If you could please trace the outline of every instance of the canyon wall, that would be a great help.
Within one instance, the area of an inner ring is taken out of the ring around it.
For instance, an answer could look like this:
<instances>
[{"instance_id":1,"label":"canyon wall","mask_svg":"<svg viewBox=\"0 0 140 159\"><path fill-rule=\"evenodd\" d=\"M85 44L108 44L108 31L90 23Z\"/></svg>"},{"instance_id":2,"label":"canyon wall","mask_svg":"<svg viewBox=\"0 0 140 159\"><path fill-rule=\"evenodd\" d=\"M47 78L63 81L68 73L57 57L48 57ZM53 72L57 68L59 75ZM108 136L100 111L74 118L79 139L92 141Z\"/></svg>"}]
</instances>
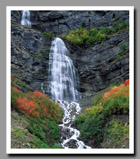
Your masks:
<instances>
[{"instance_id":1,"label":"canyon wall","mask_svg":"<svg viewBox=\"0 0 140 159\"><path fill-rule=\"evenodd\" d=\"M31 18L32 27L23 26L20 24L22 13L21 11L11 11L11 68L13 77L18 80L17 85L21 90L26 91L30 91L35 90L44 91L49 97L48 88L48 75L49 53L52 39L57 36L59 36L64 33L68 34L69 30L74 30L78 28L83 27L89 30L92 28L101 28L99 27L115 28L119 22L118 21L129 23L129 13L126 11L31 11ZM79 75L80 83L79 91L81 92L82 99L89 104L89 99L97 93L116 83L124 82L127 79L129 79L129 30L125 30L116 33L111 36L107 37L105 40L96 42L87 46L83 45L81 46L71 45L68 41L64 39L64 41L69 51L69 55L73 61ZM53 32L54 37L45 36L43 33L46 32ZM123 44L125 44L125 49L122 48Z\"/></svg>"}]
</instances>

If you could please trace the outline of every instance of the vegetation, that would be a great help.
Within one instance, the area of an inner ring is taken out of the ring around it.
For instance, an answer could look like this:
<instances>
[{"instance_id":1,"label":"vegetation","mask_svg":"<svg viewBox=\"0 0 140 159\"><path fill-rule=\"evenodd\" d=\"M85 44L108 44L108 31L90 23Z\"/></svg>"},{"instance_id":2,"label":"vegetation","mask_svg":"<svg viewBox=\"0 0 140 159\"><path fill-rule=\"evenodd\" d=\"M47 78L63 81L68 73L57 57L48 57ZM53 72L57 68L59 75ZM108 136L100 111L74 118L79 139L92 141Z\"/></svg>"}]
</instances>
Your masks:
<instances>
[{"instance_id":1,"label":"vegetation","mask_svg":"<svg viewBox=\"0 0 140 159\"><path fill-rule=\"evenodd\" d=\"M121 55L122 54L126 51L128 51L128 47L124 41L121 45L120 50Z\"/></svg>"},{"instance_id":2,"label":"vegetation","mask_svg":"<svg viewBox=\"0 0 140 159\"><path fill-rule=\"evenodd\" d=\"M128 116L129 114L129 79L122 84L118 86L113 87L110 91L106 92L103 96L97 98L94 102L92 107L86 109L83 114L79 115L76 119L75 122L75 126L80 130L82 139L86 141L94 139L96 143L95 145L100 147L104 139L104 133L106 137L106 140L111 142L111 147L118 147L121 142L125 137L128 141L128 136L129 130L128 132L129 127L129 123L124 123L120 120L121 121L116 120L117 118L119 116L124 115ZM116 119L110 121L110 120L112 116L116 116ZM120 134L116 137L114 136L121 131Z\"/></svg>"},{"instance_id":3,"label":"vegetation","mask_svg":"<svg viewBox=\"0 0 140 159\"><path fill-rule=\"evenodd\" d=\"M75 30L70 30L68 34L65 34L65 33L60 36L61 38L66 40L70 43L74 45L88 45L92 43L95 43L96 42L105 40L107 37L111 36L116 33L120 31L123 31L128 30L128 23L124 22L120 22L122 23L118 23L116 27L115 25L115 28L100 27L101 28L93 28L88 31L86 28L82 27Z\"/></svg>"},{"instance_id":4,"label":"vegetation","mask_svg":"<svg viewBox=\"0 0 140 159\"><path fill-rule=\"evenodd\" d=\"M19 86L24 88L31 89L31 87L20 80L16 79L14 80L14 84L15 84Z\"/></svg>"},{"instance_id":5,"label":"vegetation","mask_svg":"<svg viewBox=\"0 0 140 159\"><path fill-rule=\"evenodd\" d=\"M116 60L112 61L112 65L113 64L120 61L125 58L127 57L126 52L127 51L128 53L129 49L125 42L123 42L120 47L120 50L118 54L116 56L115 54L115 59Z\"/></svg>"},{"instance_id":6,"label":"vegetation","mask_svg":"<svg viewBox=\"0 0 140 159\"><path fill-rule=\"evenodd\" d=\"M115 30L117 33L118 31L128 29L129 26L128 23L122 23L124 22L117 24L117 28L116 26Z\"/></svg>"},{"instance_id":7,"label":"vegetation","mask_svg":"<svg viewBox=\"0 0 140 159\"><path fill-rule=\"evenodd\" d=\"M17 87L24 88L28 90L31 90L31 87L20 80L13 76L13 73L11 76L11 81L12 87L13 85L15 90L16 88Z\"/></svg>"},{"instance_id":8,"label":"vegetation","mask_svg":"<svg viewBox=\"0 0 140 159\"><path fill-rule=\"evenodd\" d=\"M38 91L24 93L15 87L11 87L11 101L12 109L16 110L17 111L24 116L26 116L25 120L28 121L25 123L28 123L24 129L12 128L12 134L14 139L20 138L20 136L27 138L25 136L30 134L30 140L28 139L29 144L36 148L59 148L61 147L57 145L54 143L59 143L60 138L59 133L58 122L60 124L63 113L59 105L52 100L50 99L44 94ZM19 123L22 122L23 124L23 121L19 121L15 115L14 120Z\"/></svg>"},{"instance_id":9,"label":"vegetation","mask_svg":"<svg viewBox=\"0 0 140 159\"><path fill-rule=\"evenodd\" d=\"M74 45L81 45L85 44L87 45L94 42L100 41L106 38L106 34L101 32L97 29L95 28L93 28L89 31L85 30L87 29L80 27L82 28L77 29L73 31L74 30L69 31L69 34L68 35L64 34L61 35L61 38L65 39L69 42Z\"/></svg>"},{"instance_id":10,"label":"vegetation","mask_svg":"<svg viewBox=\"0 0 140 159\"><path fill-rule=\"evenodd\" d=\"M52 31L50 32L43 32L42 34L47 37L49 38L53 38L54 36L54 32Z\"/></svg>"},{"instance_id":11,"label":"vegetation","mask_svg":"<svg viewBox=\"0 0 140 159\"><path fill-rule=\"evenodd\" d=\"M124 120L120 119L114 119L109 122L108 123L108 124L104 132L104 138L105 140L103 144L105 143L109 143L108 144L104 146L108 147L112 147L113 148L114 147L119 148L121 146L123 147L128 146L129 136L129 122L127 119L124 123ZM113 147L112 146L113 144Z\"/></svg>"},{"instance_id":12,"label":"vegetation","mask_svg":"<svg viewBox=\"0 0 140 159\"><path fill-rule=\"evenodd\" d=\"M45 55L45 50L43 49L41 49L40 52L42 55Z\"/></svg>"}]
</instances>

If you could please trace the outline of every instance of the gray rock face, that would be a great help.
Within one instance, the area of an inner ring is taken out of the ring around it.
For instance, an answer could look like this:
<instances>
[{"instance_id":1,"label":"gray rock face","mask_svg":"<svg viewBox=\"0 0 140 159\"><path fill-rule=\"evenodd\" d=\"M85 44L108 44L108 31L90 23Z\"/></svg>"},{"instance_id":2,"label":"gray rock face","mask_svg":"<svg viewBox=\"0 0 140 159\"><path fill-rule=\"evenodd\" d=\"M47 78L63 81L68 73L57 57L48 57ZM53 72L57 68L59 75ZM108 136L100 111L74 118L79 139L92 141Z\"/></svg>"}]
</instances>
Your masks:
<instances>
[{"instance_id":1,"label":"gray rock face","mask_svg":"<svg viewBox=\"0 0 140 159\"><path fill-rule=\"evenodd\" d=\"M57 36L63 33L68 33L68 30L74 30L80 27L85 27L88 29L96 27L107 26L112 26L117 24L115 20L114 22L112 19L116 19L116 20L120 18L124 21L128 21L128 12L126 11L31 11L31 19L32 27L37 29L41 31L42 32L48 32L53 31ZM20 24L21 13L19 10L18 12L12 11L12 22L16 22Z\"/></svg>"},{"instance_id":2,"label":"gray rock face","mask_svg":"<svg viewBox=\"0 0 140 159\"><path fill-rule=\"evenodd\" d=\"M74 48L73 48L67 44L67 46L71 52L71 57L73 60L75 64L79 74L80 80L80 90L83 96L83 98L86 98L96 94L97 92L109 87L109 86L118 82L122 82L129 78L129 59L128 61L129 55L128 50L123 52L123 56L120 57L121 45L125 42L128 48L129 43L128 41L129 37L128 32L124 32L126 33L120 33L122 34L112 36L111 38L101 43L97 43L93 45L88 46L87 48L79 47L76 48L77 51L75 52Z\"/></svg>"},{"instance_id":3,"label":"gray rock face","mask_svg":"<svg viewBox=\"0 0 140 159\"><path fill-rule=\"evenodd\" d=\"M29 85L32 89L33 90L41 90L41 83L44 81L46 81L47 73L48 62L49 48L46 48L44 45L44 41L46 41L46 40L42 35L40 32L37 32L30 28L21 26L13 25L12 24L11 33L11 62L12 74L13 74L15 78L19 79L24 82L24 83ZM48 40L49 46L51 42L48 38ZM23 91L26 91L25 87L24 89L23 87ZM40 52L43 51L43 53Z\"/></svg>"},{"instance_id":4,"label":"gray rock face","mask_svg":"<svg viewBox=\"0 0 140 159\"><path fill-rule=\"evenodd\" d=\"M11 14L11 22L14 23L20 24L22 16L22 12L20 11L12 11Z\"/></svg>"},{"instance_id":5,"label":"gray rock face","mask_svg":"<svg viewBox=\"0 0 140 159\"><path fill-rule=\"evenodd\" d=\"M96 27L106 26L112 28L117 25L117 21L121 18L123 22L128 22L129 16L128 11L31 11L31 18L32 28L24 27L20 25L21 11L12 11L12 27L11 34L12 38L11 45L11 51L12 55L11 59L12 67L12 73L14 76L30 86L34 90L38 90L42 91L41 88L43 82L43 89L47 94L47 79L48 69L49 55L49 51L51 44L51 38L44 37L41 32L48 31L53 31L56 36L61 35L63 33L68 33L68 30L74 30L82 26L88 29ZM124 42L129 47L129 35L128 31L124 31L114 35L104 41L91 44L87 46L83 46L79 47L70 45L66 40L65 42L70 53L70 55L79 74L80 82L80 86L79 91L81 92L83 100L88 100L98 92L104 89L117 82L122 82L129 78L129 48L121 52L121 47Z\"/></svg>"}]
</instances>

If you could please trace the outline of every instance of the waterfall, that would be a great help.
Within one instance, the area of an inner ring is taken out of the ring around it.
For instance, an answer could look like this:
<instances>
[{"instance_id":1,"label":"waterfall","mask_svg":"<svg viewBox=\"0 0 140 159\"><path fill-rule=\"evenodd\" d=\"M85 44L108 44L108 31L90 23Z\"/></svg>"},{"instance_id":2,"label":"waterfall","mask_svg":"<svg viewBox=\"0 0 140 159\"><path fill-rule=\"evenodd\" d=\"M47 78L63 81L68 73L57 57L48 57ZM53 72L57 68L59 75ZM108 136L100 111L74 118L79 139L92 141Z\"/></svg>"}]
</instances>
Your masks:
<instances>
[{"instance_id":1,"label":"waterfall","mask_svg":"<svg viewBox=\"0 0 140 159\"><path fill-rule=\"evenodd\" d=\"M59 125L61 130L61 143L64 148L78 148L76 149L83 148L88 149L92 147L90 147L85 145L84 142L79 140L80 135L80 131L74 128L72 128L72 124L77 115L80 113L81 109L79 103L77 103L78 100L80 95L78 91L77 92L77 87L79 82L77 73L72 61L69 57L68 54L68 50L65 45L62 39L58 38L55 38L52 42L50 50L49 59L49 69L48 74L49 88L49 92L52 98L56 101L60 103L60 105L64 111L63 122Z\"/></svg>"},{"instance_id":2,"label":"waterfall","mask_svg":"<svg viewBox=\"0 0 140 159\"><path fill-rule=\"evenodd\" d=\"M78 79L76 71L72 61L68 56L68 51L63 41L59 38L55 38L52 42L49 57L49 76L51 80L50 83L49 87L50 89L50 93L53 99L57 101L60 100L64 100L69 101L67 100L75 101L79 98L79 94L76 88L78 84Z\"/></svg>"},{"instance_id":3,"label":"waterfall","mask_svg":"<svg viewBox=\"0 0 140 159\"><path fill-rule=\"evenodd\" d=\"M22 12L22 16L21 25L23 25L31 27L30 16L30 12L28 10L25 10Z\"/></svg>"}]
</instances>

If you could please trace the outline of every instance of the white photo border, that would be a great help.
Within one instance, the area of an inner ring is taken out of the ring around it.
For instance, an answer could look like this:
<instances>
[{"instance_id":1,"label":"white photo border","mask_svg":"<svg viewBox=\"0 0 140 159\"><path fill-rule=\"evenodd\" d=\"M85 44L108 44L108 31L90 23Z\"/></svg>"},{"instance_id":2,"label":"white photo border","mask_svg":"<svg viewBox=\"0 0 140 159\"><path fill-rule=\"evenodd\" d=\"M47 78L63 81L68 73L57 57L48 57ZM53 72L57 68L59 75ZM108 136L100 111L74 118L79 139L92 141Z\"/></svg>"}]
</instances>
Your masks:
<instances>
[{"instance_id":1,"label":"white photo border","mask_svg":"<svg viewBox=\"0 0 140 159\"><path fill-rule=\"evenodd\" d=\"M6 9L6 153L9 154L134 154L134 6L7 6ZM111 11L116 10L120 11L123 10L129 11L129 79L130 83L129 89L130 87L129 98L129 113L129 119L130 123L129 132L129 148L127 149L108 149L110 148L104 149L53 149L15 149L11 148L11 11L14 10L30 10L34 11L43 10L67 10L65 11L74 10L107 10Z\"/></svg>"}]
</instances>

